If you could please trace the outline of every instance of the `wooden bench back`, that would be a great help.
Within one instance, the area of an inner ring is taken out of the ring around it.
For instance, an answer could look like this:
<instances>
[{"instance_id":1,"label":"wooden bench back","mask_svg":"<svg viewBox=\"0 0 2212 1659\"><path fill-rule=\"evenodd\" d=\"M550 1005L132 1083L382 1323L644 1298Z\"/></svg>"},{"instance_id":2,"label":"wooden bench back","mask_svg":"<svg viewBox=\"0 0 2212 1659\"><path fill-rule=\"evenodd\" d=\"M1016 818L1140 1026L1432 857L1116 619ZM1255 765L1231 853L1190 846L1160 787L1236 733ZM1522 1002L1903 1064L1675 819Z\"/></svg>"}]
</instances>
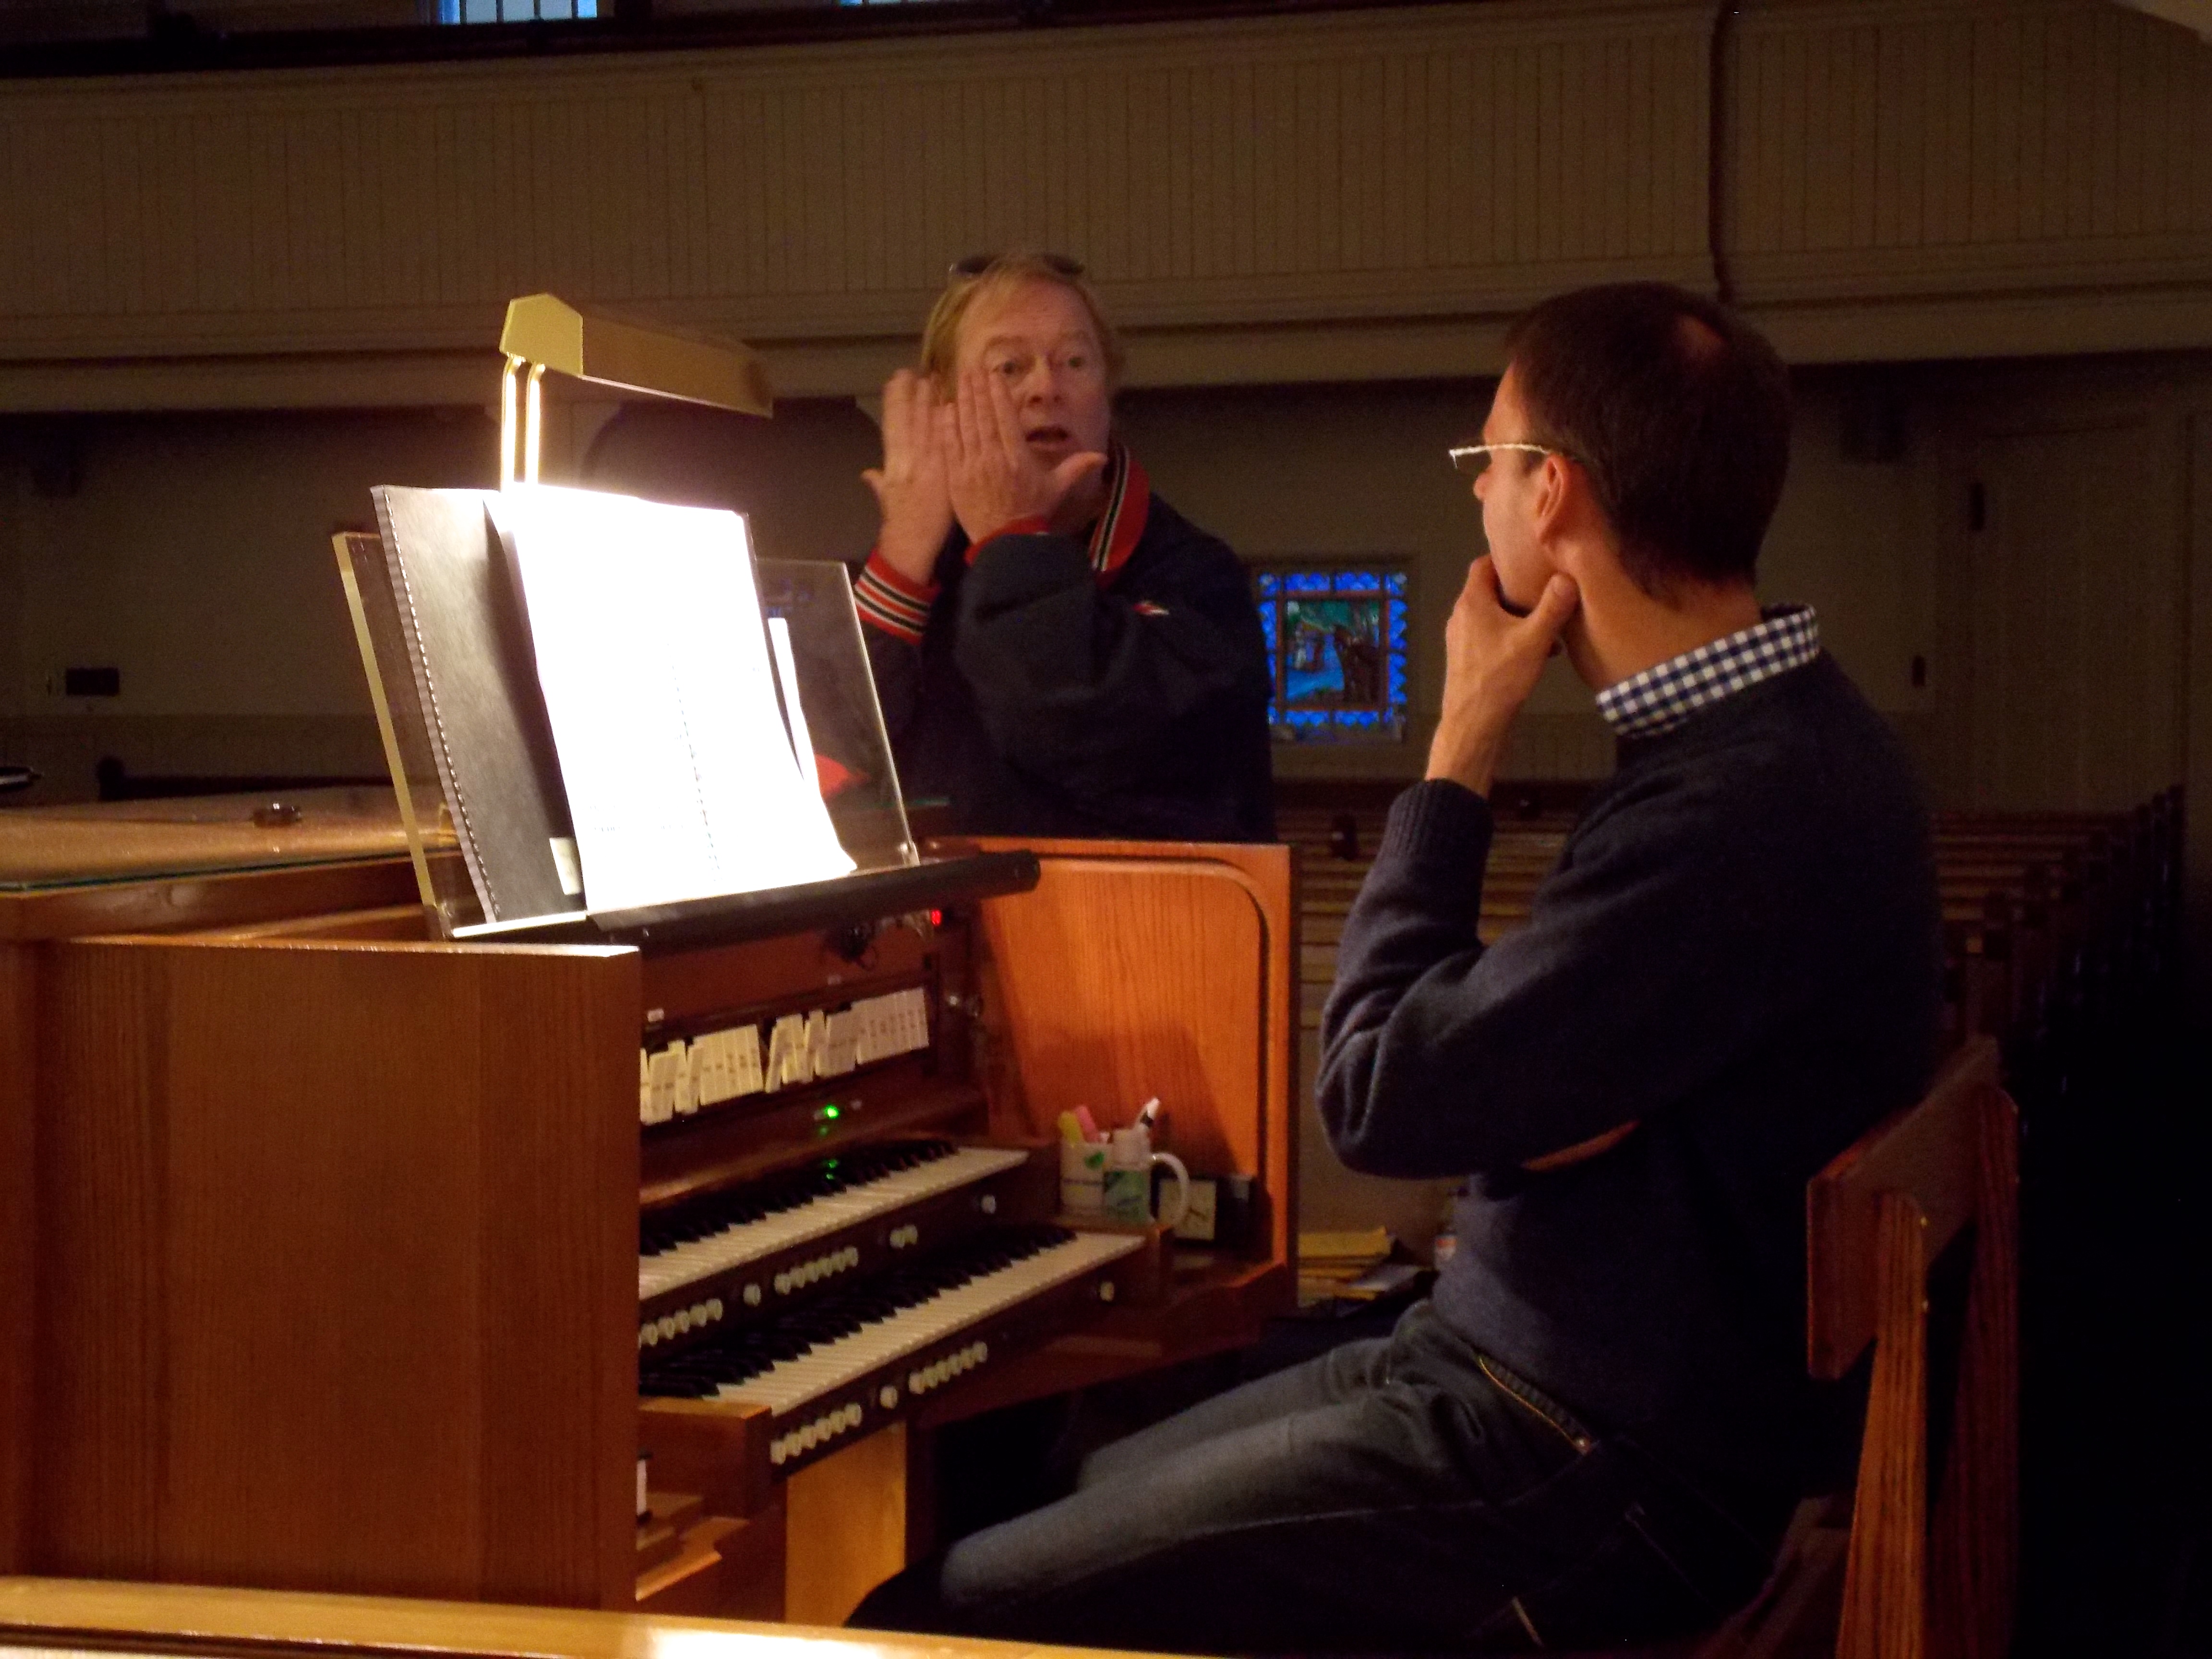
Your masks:
<instances>
[{"instance_id":1,"label":"wooden bench back","mask_svg":"<svg viewBox=\"0 0 2212 1659\"><path fill-rule=\"evenodd\" d=\"M1808 1367L1817 1378L1838 1379L1874 1344L1873 1373L1857 1480L1837 1654L1844 1659L2002 1659L2009 1646L2017 1553L2017 1113L2001 1085L1997 1045L1986 1036L1969 1042L1948 1060L1924 1100L1867 1133L1808 1186ZM1950 1435L1933 1492L1929 1434L1929 1274L1937 1259L1971 1223L1974 1230Z\"/></svg>"}]
</instances>

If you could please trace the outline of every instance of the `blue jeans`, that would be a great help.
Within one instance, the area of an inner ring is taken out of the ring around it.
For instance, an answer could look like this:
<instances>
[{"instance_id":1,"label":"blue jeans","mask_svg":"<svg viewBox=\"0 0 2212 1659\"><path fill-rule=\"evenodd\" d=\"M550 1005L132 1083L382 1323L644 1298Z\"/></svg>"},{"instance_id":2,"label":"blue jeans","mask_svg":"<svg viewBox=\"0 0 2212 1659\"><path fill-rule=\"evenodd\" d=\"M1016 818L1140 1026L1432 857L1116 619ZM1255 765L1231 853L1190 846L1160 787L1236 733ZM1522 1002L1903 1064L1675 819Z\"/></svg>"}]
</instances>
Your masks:
<instances>
[{"instance_id":1,"label":"blue jeans","mask_svg":"<svg viewBox=\"0 0 2212 1659\"><path fill-rule=\"evenodd\" d=\"M1781 1491L1722 1505L1656 1466L1625 1437L1595 1434L1564 1408L1456 1337L1425 1303L1408 1311L1389 1339L1353 1343L1218 1396L1094 1454L1068 1498L968 1537L878 1588L854 1614L854 1625L1095 1646L1194 1651L1530 1650L1663 1639L1711 1625L1757 1591L1791 1505Z\"/></svg>"}]
</instances>

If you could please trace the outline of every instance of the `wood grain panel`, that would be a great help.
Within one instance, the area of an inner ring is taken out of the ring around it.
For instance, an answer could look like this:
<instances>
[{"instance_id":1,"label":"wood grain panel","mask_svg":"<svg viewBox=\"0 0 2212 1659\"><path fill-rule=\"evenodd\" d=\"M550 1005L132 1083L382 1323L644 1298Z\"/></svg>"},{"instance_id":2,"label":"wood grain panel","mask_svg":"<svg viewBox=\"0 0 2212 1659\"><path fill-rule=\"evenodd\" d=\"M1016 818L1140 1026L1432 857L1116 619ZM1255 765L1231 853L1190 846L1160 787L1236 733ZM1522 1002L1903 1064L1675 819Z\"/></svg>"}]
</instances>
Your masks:
<instances>
[{"instance_id":1,"label":"wood grain panel","mask_svg":"<svg viewBox=\"0 0 2212 1659\"><path fill-rule=\"evenodd\" d=\"M1270 1198L1273 1259L1288 1260L1296 1178L1289 1086L1296 957L1289 848L1273 847L1028 842L1041 857L1042 878L1035 890L985 902L985 1024L993 1045L990 1088L1001 1132L1051 1136L1058 1113L1088 1104L1104 1127L1125 1126L1147 1097L1159 1096L1170 1117L1166 1145L1194 1170L1257 1175Z\"/></svg>"},{"instance_id":2,"label":"wood grain panel","mask_svg":"<svg viewBox=\"0 0 2212 1659\"><path fill-rule=\"evenodd\" d=\"M1803 360L2201 347L2212 338L2212 57L2185 31L2098 0L1819 0L1727 13L1720 81L1711 72L1712 8L1584 0L1522 2L592 58L0 83L0 405L17 409L448 402L477 398L503 301L537 288L753 337L787 386L816 394L870 390L904 354L951 257L1026 242L1081 254L1131 334L1139 378L1152 384L1464 374L1492 365L1499 319L1559 287L1639 276L1712 285L1715 222L1735 289Z\"/></svg>"},{"instance_id":3,"label":"wood grain panel","mask_svg":"<svg viewBox=\"0 0 2212 1659\"><path fill-rule=\"evenodd\" d=\"M799 1625L841 1626L869 1590L907 1565L908 1428L903 1422L890 1425L833 1456L811 1465L786 1482L786 1570L783 1617Z\"/></svg>"},{"instance_id":4,"label":"wood grain panel","mask_svg":"<svg viewBox=\"0 0 2212 1659\"><path fill-rule=\"evenodd\" d=\"M304 944L251 946L127 941L57 946L43 1034L40 1159L47 1256L40 1281L40 1442L34 1478L34 1563L45 1570L594 1605L626 1602L635 1576L626 1512L635 1434L629 1219L637 1177L632 1091L639 970L633 953Z\"/></svg>"},{"instance_id":5,"label":"wood grain panel","mask_svg":"<svg viewBox=\"0 0 2212 1659\"><path fill-rule=\"evenodd\" d=\"M1884 1200L1900 1197L1910 1204L1916 1246L1922 1263L1935 1260L1975 1212L1985 1115L2001 1086L1996 1046L1992 1039L1978 1038L1954 1054L1921 1102L1869 1132L1818 1175L1807 1191L1810 1273L1808 1368L1817 1378L1840 1378L1877 1334L1874 1277L1866 1272L1890 1235Z\"/></svg>"},{"instance_id":6,"label":"wood grain panel","mask_svg":"<svg viewBox=\"0 0 2212 1659\"><path fill-rule=\"evenodd\" d=\"M1798 300L1845 292L1869 295L2046 289L2074 283L2199 283L2212 263L2212 191L2202 184L2212 94L2212 55L2184 30L2090 0L1936 4L1863 1L1745 13L1737 26L1725 88L1730 266L1747 301Z\"/></svg>"},{"instance_id":7,"label":"wood grain panel","mask_svg":"<svg viewBox=\"0 0 2212 1659\"><path fill-rule=\"evenodd\" d=\"M34 1440L33 1357L37 1345L34 1312L35 1235L34 1127L35 957L33 947L0 941L0 1574L24 1571L30 1460Z\"/></svg>"},{"instance_id":8,"label":"wood grain panel","mask_svg":"<svg viewBox=\"0 0 2212 1659\"><path fill-rule=\"evenodd\" d=\"M506 297L538 288L721 323L762 339L909 334L955 255L1026 242L1081 252L1125 319L1138 326L1500 310L1596 270L1702 276L1706 13L1687 6L1510 8L1473 4L1289 19L1239 20L555 63L390 67L0 87L0 218L15 228L0 249L0 357L488 347ZM1493 165L1454 168L1449 130L1487 124Z\"/></svg>"},{"instance_id":9,"label":"wood grain panel","mask_svg":"<svg viewBox=\"0 0 2212 1659\"><path fill-rule=\"evenodd\" d=\"M191 1586L88 1583L58 1580L10 1579L0 1583L0 1627L12 1642L29 1645L43 1641L154 1652L283 1649L355 1659L386 1659L397 1653L505 1659L526 1654L552 1659L665 1659L684 1651L740 1651L765 1659L813 1659L828 1646L848 1659L1085 1659L1096 1650L872 1631L858 1641L850 1633L723 1621L708 1627L685 1618L322 1595L241 1591Z\"/></svg>"}]
</instances>

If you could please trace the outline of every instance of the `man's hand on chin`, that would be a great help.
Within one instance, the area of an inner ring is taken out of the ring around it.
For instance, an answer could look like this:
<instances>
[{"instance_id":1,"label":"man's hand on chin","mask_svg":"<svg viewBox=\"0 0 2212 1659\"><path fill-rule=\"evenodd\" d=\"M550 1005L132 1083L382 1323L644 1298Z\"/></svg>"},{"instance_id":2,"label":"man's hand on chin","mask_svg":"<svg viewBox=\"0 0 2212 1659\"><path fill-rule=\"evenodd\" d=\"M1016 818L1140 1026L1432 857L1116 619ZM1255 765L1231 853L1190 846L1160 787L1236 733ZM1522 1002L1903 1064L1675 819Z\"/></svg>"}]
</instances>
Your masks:
<instances>
[{"instance_id":1,"label":"man's hand on chin","mask_svg":"<svg viewBox=\"0 0 2212 1659\"><path fill-rule=\"evenodd\" d=\"M1512 721L1528 697L1561 632L1576 611L1579 597L1574 581L1563 574L1552 574L1533 610L1522 618L1506 610L1493 562L1486 556L1474 561L1445 629L1446 664L1442 711L1431 744L1425 777L1449 780L1486 798Z\"/></svg>"}]
</instances>

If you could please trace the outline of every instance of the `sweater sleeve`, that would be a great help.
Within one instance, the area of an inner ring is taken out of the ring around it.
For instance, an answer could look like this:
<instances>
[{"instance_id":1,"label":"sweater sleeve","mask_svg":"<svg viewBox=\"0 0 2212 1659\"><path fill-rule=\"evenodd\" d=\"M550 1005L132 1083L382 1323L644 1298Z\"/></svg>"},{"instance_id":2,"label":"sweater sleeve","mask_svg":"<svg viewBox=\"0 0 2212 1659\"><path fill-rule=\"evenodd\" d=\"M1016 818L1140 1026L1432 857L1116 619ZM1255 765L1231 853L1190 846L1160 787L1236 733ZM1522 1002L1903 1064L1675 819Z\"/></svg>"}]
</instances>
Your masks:
<instances>
[{"instance_id":1,"label":"sweater sleeve","mask_svg":"<svg viewBox=\"0 0 2212 1659\"><path fill-rule=\"evenodd\" d=\"M1475 933L1492 823L1486 803L1454 783L1419 785L1395 803L1377 859L1344 925L1336 981L1324 1011L1317 1104L1334 1149L1349 1166L1379 1175L1425 1178L1508 1170L1663 1110L1743 1055L1792 983L1779 916L1759 861L1681 803L1613 816L1577 837L1571 861L1539 887L1526 926L1486 948Z\"/></svg>"},{"instance_id":2,"label":"sweater sleeve","mask_svg":"<svg viewBox=\"0 0 2212 1659\"><path fill-rule=\"evenodd\" d=\"M1002 534L980 547L961 591L955 662L970 687L991 744L1009 763L1079 798L1100 799L1172 785L1194 763L1184 738L1215 718L1266 701L1269 690L1264 647L1247 575L1226 546L1193 531L1187 540L1141 579L1100 587L1080 543L1053 534Z\"/></svg>"}]
</instances>

